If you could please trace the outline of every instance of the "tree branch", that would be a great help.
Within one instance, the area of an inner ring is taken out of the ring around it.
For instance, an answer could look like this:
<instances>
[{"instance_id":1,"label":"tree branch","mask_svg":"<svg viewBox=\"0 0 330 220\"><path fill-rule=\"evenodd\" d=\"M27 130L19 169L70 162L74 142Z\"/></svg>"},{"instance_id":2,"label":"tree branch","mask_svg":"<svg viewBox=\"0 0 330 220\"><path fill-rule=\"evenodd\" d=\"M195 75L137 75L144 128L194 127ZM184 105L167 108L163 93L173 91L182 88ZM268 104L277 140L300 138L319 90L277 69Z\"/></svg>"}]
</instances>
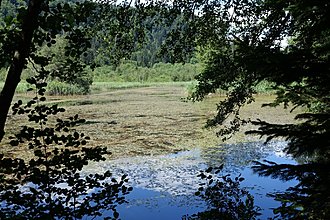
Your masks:
<instances>
[{"instance_id":1,"label":"tree branch","mask_svg":"<svg viewBox=\"0 0 330 220\"><path fill-rule=\"evenodd\" d=\"M43 0L30 0L29 3L27 13L23 21L21 34L20 35L21 37L18 43L18 48L15 52L6 78L4 86L0 94L0 141L2 140L5 133L4 129L7 117L9 110L15 91L20 80L21 74L23 70L26 63L26 59L29 55L34 31L38 28L38 16L40 12Z\"/></svg>"}]
</instances>

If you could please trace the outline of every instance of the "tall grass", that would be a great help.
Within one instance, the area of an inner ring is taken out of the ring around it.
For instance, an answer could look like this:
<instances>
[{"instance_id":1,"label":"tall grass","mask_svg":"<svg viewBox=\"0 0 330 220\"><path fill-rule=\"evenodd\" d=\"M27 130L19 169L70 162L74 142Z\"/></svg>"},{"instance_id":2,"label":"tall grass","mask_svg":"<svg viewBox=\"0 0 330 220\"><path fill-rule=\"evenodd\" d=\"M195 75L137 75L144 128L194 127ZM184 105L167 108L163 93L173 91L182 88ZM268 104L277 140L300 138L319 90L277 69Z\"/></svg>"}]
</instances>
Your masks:
<instances>
[{"instance_id":1,"label":"tall grass","mask_svg":"<svg viewBox=\"0 0 330 220\"><path fill-rule=\"evenodd\" d=\"M275 94L274 85L274 83L267 81L264 80L257 84L254 88L255 93L257 94L270 95ZM192 81L186 86L186 90L188 94L188 97L191 97L196 91L198 85L198 81ZM227 91L220 89L218 89L214 92L217 94L222 96L226 95Z\"/></svg>"},{"instance_id":2,"label":"tall grass","mask_svg":"<svg viewBox=\"0 0 330 220\"><path fill-rule=\"evenodd\" d=\"M189 81L187 82L93 82L91 89L90 89L92 93L97 93L109 91L119 89L123 89L144 87L157 86L171 86L169 85L185 87L189 97L193 92L194 92L198 81ZM48 83L47 90L47 95L67 95L84 94L86 93L83 89L78 87L78 86L60 82L56 81ZM255 90L257 94L274 94L274 90L272 88L273 84L266 81L263 81L256 86ZM16 90L16 94L20 94L27 93L28 88L30 88L29 84L25 82L20 82ZM4 82L0 82L0 90L3 88ZM217 91L223 95L226 91Z\"/></svg>"},{"instance_id":3,"label":"tall grass","mask_svg":"<svg viewBox=\"0 0 330 220\"><path fill-rule=\"evenodd\" d=\"M116 69L110 66L97 67L94 71L94 81L89 90L94 93L98 93L118 89L136 88L140 87L159 86L173 85L186 87L186 90L189 96L195 91L197 83L194 79L197 74L201 71L201 64L175 64L157 63L152 68L142 67L138 67L134 61L125 61ZM89 91L79 86L57 81L52 81L48 83L47 90L47 95L66 95L87 94ZM267 81L261 81L254 89L257 94L274 94L273 84ZM16 90L16 93L26 93L30 85L22 80L19 84ZM5 69L0 69L0 90L3 86L5 77L7 72ZM218 93L225 94L225 90Z\"/></svg>"},{"instance_id":4,"label":"tall grass","mask_svg":"<svg viewBox=\"0 0 330 220\"><path fill-rule=\"evenodd\" d=\"M109 91L113 90L122 89L137 88L142 87L161 86L174 86L187 87L192 82L94 82L91 87L92 94L93 93L97 93Z\"/></svg>"},{"instance_id":5,"label":"tall grass","mask_svg":"<svg viewBox=\"0 0 330 220\"><path fill-rule=\"evenodd\" d=\"M169 86L174 85L172 86L188 87L192 82L148 82L144 83L138 82L94 82L91 87L91 93L97 93L115 90L120 89L137 88L141 87L160 86ZM83 89L73 85L56 81L48 83L46 90L48 95L67 95L84 94ZM25 82L20 82L16 90L16 94L22 94L27 93L28 88L31 88L29 84ZM5 82L0 82L0 91L3 87Z\"/></svg>"},{"instance_id":6,"label":"tall grass","mask_svg":"<svg viewBox=\"0 0 330 220\"><path fill-rule=\"evenodd\" d=\"M95 91L96 93L101 92L109 91L117 89L137 88L140 87L146 87L150 86L150 84L137 82L93 82L92 87L91 85L91 90L94 94Z\"/></svg>"}]
</instances>

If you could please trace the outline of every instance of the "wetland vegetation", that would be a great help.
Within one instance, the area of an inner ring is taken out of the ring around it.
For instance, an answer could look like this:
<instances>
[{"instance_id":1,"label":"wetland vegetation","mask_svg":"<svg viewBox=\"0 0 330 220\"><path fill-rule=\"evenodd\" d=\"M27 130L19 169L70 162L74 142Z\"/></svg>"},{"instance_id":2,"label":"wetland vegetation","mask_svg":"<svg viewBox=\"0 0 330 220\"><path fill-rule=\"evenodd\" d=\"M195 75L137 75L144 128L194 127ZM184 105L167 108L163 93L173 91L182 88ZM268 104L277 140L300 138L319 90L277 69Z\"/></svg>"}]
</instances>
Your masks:
<instances>
[{"instance_id":1,"label":"wetland vegetation","mask_svg":"<svg viewBox=\"0 0 330 220\"><path fill-rule=\"evenodd\" d=\"M115 158L126 156L147 155L155 155L178 152L179 151L192 149L197 146L202 147L213 147L218 145L220 140L216 136L216 130L204 128L207 119L215 115L214 105L225 97L219 94L210 96L202 102L195 102L187 101L189 83L162 83L158 84L152 84L145 86L135 86L121 89L111 86L109 90L102 86L103 91L96 90L89 95L61 96L49 96L47 103L52 104L56 103L60 106L66 108L68 113L64 113L64 117L73 113L78 114L87 121L84 125L80 125L77 129L86 133L91 137L90 143L94 146L102 145L108 147L112 153L112 157ZM273 100L275 96L266 94L260 95L256 98L256 102L245 108L242 114L245 118L251 118L255 119L267 117L271 121L279 121L283 122L292 121L294 116L288 110L284 110L280 108L261 108L262 104ZM24 119L19 116L11 116L10 121L7 126L9 132L13 134L20 129L15 125L24 123ZM245 137L243 129L241 133L237 133L235 138L231 139L230 142L245 142L253 139L252 137ZM28 94L22 93L16 96L17 99L27 100L33 96ZM8 146L4 140L2 150ZM18 153L17 148L11 153ZM260 138L256 137L254 139L258 140ZM245 130L249 130L246 126Z\"/></svg>"}]
</instances>

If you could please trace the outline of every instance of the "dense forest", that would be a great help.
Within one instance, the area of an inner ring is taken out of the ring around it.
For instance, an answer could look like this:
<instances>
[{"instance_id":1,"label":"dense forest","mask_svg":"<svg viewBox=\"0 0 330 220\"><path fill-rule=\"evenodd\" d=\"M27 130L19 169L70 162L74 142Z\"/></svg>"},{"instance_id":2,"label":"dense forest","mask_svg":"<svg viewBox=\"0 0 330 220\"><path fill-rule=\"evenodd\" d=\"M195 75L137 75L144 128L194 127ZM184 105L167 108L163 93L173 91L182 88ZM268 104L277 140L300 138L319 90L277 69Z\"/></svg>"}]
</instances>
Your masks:
<instances>
[{"instance_id":1,"label":"dense forest","mask_svg":"<svg viewBox=\"0 0 330 220\"><path fill-rule=\"evenodd\" d=\"M287 180L296 179L300 183L284 192L273 195L275 199L282 202L282 206L275 210L278 217L289 219L326 219L329 214L329 143L330 123L329 119L330 101L329 74L330 68L329 9L330 5L327 0L313 1L300 0L224 1L152 1L140 2L84 1L2 0L0 19L0 56L1 78L4 82L0 97L0 140L5 136L5 126L9 110L15 115L25 115L30 123L21 127L21 131L10 138L10 143L14 148L23 145L33 153L33 158L12 158L0 153L0 191L1 208L0 218L78 219L88 216L101 216L100 210L110 210L114 215L108 218L118 219L117 204L124 203L124 198L132 189L126 185L128 177L124 175L117 181L110 172L81 176L79 172L89 161L102 161L109 152L105 147L87 147L89 137L76 131L74 127L86 122L77 115L64 119L56 117L66 110L58 106L45 103L47 87L53 81L80 86L86 95L93 81L190 81L194 79L198 81L190 99L194 101L201 101L209 94L219 90L226 91L225 96L216 107L217 113L214 118L209 119L206 126L219 128L217 135L223 140L228 139L245 124L252 124L256 128L245 133L266 137L266 142L279 138L289 142L284 152L300 161L298 165L278 164L269 161L255 163L254 170L261 175ZM277 97L271 102L263 105L272 107L281 106L302 111L295 116L295 123L277 124L261 120L249 121L240 118L241 108L253 102L257 84L267 81ZM217 219L221 215L235 220L235 214L241 207L224 210L212 191L222 190L224 185L214 179L211 174L208 188L201 188L199 194L209 201L211 209L190 218ZM13 95L22 78L29 84L36 95L28 102L18 101L12 105ZM235 188L236 192L246 195L248 199L238 204L249 204L249 219L257 218L254 207L250 207L253 200L246 192ZM95 191L92 195L86 194L90 189Z\"/></svg>"}]
</instances>

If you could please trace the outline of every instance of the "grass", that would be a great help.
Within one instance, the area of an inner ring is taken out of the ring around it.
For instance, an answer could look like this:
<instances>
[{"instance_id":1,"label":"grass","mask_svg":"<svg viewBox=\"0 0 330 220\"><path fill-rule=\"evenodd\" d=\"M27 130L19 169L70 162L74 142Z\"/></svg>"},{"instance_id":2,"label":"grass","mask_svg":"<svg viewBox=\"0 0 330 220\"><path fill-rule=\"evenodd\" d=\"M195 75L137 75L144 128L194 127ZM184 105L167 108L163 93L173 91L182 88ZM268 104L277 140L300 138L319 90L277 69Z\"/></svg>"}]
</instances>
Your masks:
<instances>
[{"instance_id":1,"label":"grass","mask_svg":"<svg viewBox=\"0 0 330 220\"><path fill-rule=\"evenodd\" d=\"M187 82L134 82L94 82L91 86L91 93L99 93L122 89L138 88L156 86L172 86L187 87L187 88L193 84L192 80ZM27 93L27 89L30 88L29 84L25 82L20 82L15 92L17 94L25 94ZM71 95L75 95L74 88L69 88L65 87L64 89L63 87L63 92L55 92L54 91L54 95L62 95L66 96ZM0 89L2 89L4 85L4 82L0 82ZM77 92L77 96L78 95L82 92ZM49 86L53 86L51 82ZM62 89L60 88L54 88L60 90ZM52 93L48 95L52 95L53 93Z\"/></svg>"},{"instance_id":2,"label":"grass","mask_svg":"<svg viewBox=\"0 0 330 220\"><path fill-rule=\"evenodd\" d=\"M197 81L188 81L186 82L94 82L91 86L91 93L93 94L107 92L115 90L124 89L139 88L157 86L157 87L166 86L175 86L184 87L189 96L195 91L195 86L197 85ZM48 95L62 96L70 96L84 94L81 90L75 86L63 85L60 83L49 83L49 90ZM263 81L257 85L255 89L257 94L270 95L275 94L271 87L272 86L270 83ZM16 90L15 94L26 94L28 88L30 88L28 83L24 82L20 82ZM3 86L5 82L0 82L0 90ZM220 94L224 94L224 92L219 92Z\"/></svg>"},{"instance_id":3,"label":"grass","mask_svg":"<svg viewBox=\"0 0 330 220\"><path fill-rule=\"evenodd\" d=\"M143 82L97 82L93 82L91 89L92 93L98 93L116 90L120 89L124 89L139 88L146 87L159 86L157 87L166 86L174 86L185 87L189 86L192 82Z\"/></svg>"}]
</instances>

